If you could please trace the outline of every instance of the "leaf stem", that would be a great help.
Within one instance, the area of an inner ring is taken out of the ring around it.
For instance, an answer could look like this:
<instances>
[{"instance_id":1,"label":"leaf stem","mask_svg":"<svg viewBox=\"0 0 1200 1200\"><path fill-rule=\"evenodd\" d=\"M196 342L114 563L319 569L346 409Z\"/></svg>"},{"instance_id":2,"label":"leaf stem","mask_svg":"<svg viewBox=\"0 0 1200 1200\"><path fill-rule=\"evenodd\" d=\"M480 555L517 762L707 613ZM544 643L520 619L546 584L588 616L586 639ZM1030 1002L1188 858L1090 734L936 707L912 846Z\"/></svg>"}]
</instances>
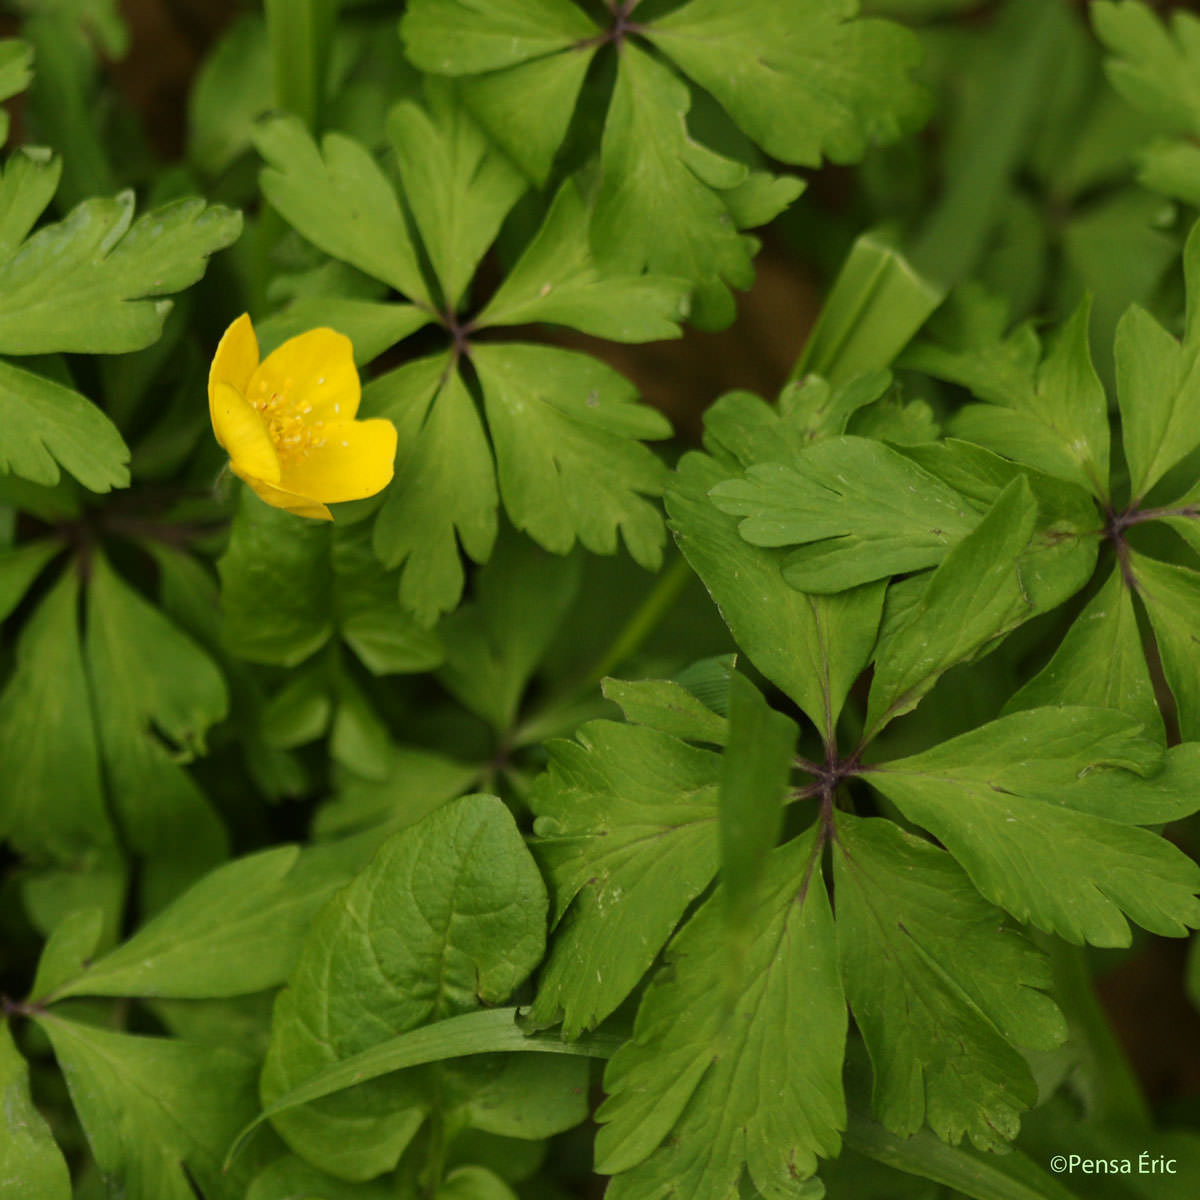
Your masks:
<instances>
[{"instance_id":1,"label":"leaf stem","mask_svg":"<svg viewBox=\"0 0 1200 1200\"><path fill-rule=\"evenodd\" d=\"M1067 1019L1071 1039L1080 1051L1080 1065L1090 1083L1091 1118L1100 1124L1109 1123L1125 1129L1148 1129L1152 1123L1149 1108L1133 1071L1110 1026L1096 995L1084 949L1055 939L1048 939L1051 962L1054 974L1054 995Z\"/></svg>"}]
</instances>

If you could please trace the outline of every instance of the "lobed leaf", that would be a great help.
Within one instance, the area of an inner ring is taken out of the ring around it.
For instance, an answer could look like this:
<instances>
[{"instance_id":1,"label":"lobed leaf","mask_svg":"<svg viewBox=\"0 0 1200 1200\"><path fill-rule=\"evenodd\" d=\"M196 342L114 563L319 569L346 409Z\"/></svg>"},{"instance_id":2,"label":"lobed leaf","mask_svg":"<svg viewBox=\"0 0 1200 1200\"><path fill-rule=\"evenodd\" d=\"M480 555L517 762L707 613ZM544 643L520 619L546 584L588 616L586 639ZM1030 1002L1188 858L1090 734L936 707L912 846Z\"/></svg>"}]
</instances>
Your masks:
<instances>
[{"instance_id":1,"label":"lobed leaf","mask_svg":"<svg viewBox=\"0 0 1200 1200\"><path fill-rule=\"evenodd\" d=\"M1019 1130L1019 1111L1036 1103L1038 1088L1016 1045L1048 1051L1066 1038L1066 1023L1047 994L1052 979L1047 959L979 895L949 854L883 820L838 814L834 858L839 958L848 1000L871 1056L875 1074L874 1108L886 1127L902 1137L912 1136L926 1123L943 1140L957 1144L965 1134L981 1150L1003 1149Z\"/></svg>"},{"instance_id":2,"label":"lobed leaf","mask_svg":"<svg viewBox=\"0 0 1200 1200\"><path fill-rule=\"evenodd\" d=\"M1156 933L1177 936L1200 922L1200 868L1157 834L1064 805L1061 794L1092 771L1121 768L1152 777L1141 781L1144 789L1153 787L1159 751L1129 718L1108 709L1039 708L1006 716L923 753L870 769L867 780L892 800L907 818L929 830L958 860L982 894L1018 919L1077 944L1085 941L1102 946L1129 945L1130 931L1124 914Z\"/></svg>"},{"instance_id":3,"label":"lobed leaf","mask_svg":"<svg viewBox=\"0 0 1200 1200\"><path fill-rule=\"evenodd\" d=\"M816 1170L817 1156L836 1157L845 1116L841 1077L847 1018L837 967L833 925L827 895L815 865L815 828L772 853L747 930L752 931L738 977L729 976L723 897L718 890L673 941L667 953L671 966L654 979L640 1005L633 1038L611 1060L605 1072L606 1100L598 1112L596 1170L616 1176L608 1187L613 1200L632 1200L667 1194L671 1188L698 1200L733 1200L744 1170L757 1190L766 1195L817 1195L801 1186Z\"/></svg>"},{"instance_id":4,"label":"lobed leaf","mask_svg":"<svg viewBox=\"0 0 1200 1200\"><path fill-rule=\"evenodd\" d=\"M570 1039L600 1023L626 998L651 965L690 904L708 885L717 869L717 792L721 769L719 756L648 728L594 720L582 726L575 742L551 741L549 768L536 783L528 800L536 816L534 852L550 884L555 935L541 974L531 1016L539 1026L563 1021L563 1034Z\"/></svg>"},{"instance_id":5,"label":"lobed leaf","mask_svg":"<svg viewBox=\"0 0 1200 1200\"><path fill-rule=\"evenodd\" d=\"M638 440L668 437L671 426L660 413L635 403L636 390L622 376L593 358L555 347L486 344L476 347L471 357L482 388L504 505L514 525L553 553L564 554L578 541L593 553L610 554L616 551L618 530L634 560L651 571L659 568L665 536L658 510L645 497L660 494L665 473L659 460Z\"/></svg>"},{"instance_id":6,"label":"lobed leaf","mask_svg":"<svg viewBox=\"0 0 1200 1200\"><path fill-rule=\"evenodd\" d=\"M33 1102L29 1087L29 1069L13 1041L8 1022L0 1022L0 1106L5 1114L6 1136L0 1144L0 1185L16 1194L17 1188L42 1200L71 1200L72 1190L69 1169L48 1124Z\"/></svg>"}]
</instances>

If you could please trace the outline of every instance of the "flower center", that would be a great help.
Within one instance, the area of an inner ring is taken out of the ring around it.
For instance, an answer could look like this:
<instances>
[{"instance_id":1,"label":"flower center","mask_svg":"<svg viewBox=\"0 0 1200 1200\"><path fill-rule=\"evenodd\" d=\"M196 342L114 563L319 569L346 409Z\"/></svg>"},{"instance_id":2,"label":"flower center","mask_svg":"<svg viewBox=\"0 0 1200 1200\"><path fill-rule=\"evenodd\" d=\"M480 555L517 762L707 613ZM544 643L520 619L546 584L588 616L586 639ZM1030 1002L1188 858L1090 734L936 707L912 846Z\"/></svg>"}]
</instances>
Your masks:
<instances>
[{"instance_id":1,"label":"flower center","mask_svg":"<svg viewBox=\"0 0 1200 1200\"><path fill-rule=\"evenodd\" d=\"M250 401L263 418L269 436L282 464L293 465L305 461L311 450L325 446L325 422L311 418L313 407L311 403L300 404L292 393L293 381L289 376L281 385L271 386L266 379L259 379L253 388Z\"/></svg>"}]
</instances>

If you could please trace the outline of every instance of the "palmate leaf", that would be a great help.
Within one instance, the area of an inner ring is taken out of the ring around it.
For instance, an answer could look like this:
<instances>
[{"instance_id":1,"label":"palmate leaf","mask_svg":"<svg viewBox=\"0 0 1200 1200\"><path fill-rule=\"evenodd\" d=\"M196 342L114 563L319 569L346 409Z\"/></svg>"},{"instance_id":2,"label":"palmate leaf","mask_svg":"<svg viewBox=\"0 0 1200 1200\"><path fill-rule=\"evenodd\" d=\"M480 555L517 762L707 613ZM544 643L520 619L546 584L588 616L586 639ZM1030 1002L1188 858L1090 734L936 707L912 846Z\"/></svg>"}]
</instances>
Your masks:
<instances>
[{"instance_id":1,"label":"palmate leaf","mask_svg":"<svg viewBox=\"0 0 1200 1200\"><path fill-rule=\"evenodd\" d=\"M753 280L752 258L758 243L739 233L721 193L743 186L750 174L744 165L703 146L689 136L685 122L690 103L688 88L671 72L633 44L623 45L616 85L601 147L603 180L592 228L593 242L619 269L685 277L698 283L691 319L702 328L722 328L734 318L733 298L726 285L746 289ZM781 198L788 203L801 191L798 180L791 194Z\"/></svg>"},{"instance_id":2,"label":"palmate leaf","mask_svg":"<svg viewBox=\"0 0 1200 1200\"><path fill-rule=\"evenodd\" d=\"M61 161L33 151L11 155L0 178L0 353L22 355L62 352L119 353L143 348L158 339L171 302L164 297L195 282L203 273L208 256L235 240L241 228L240 214L196 200L178 201L133 220L133 193L85 201L64 220L29 233L58 188ZM0 362L0 468L40 484L56 484L62 467L92 491L102 492L129 484L129 450L109 418L70 386Z\"/></svg>"},{"instance_id":3,"label":"palmate leaf","mask_svg":"<svg viewBox=\"0 0 1200 1200\"><path fill-rule=\"evenodd\" d=\"M839 163L859 160L869 146L890 143L918 125L924 115L925 97L910 81L921 49L909 31L885 21L853 19L856 6L840 0L812 0L783 7L771 0L692 0L653 23L646 31L651 41L702 87L711 92L745 132L769 154L785 162L817 167L823 155ZM781 111L789 113L788 121L779 121Z\"/></svg>"},{"instance_id":4,"label":"palmate leaf","mask_svg":"<svg viewBox=\"0 0 1200 1200\"><path fill-rule=\"evenodd\" d=\"M616 1175L607 1192L615 1200L646 1200L674 1192L699 1200L733 1200L744 1169L759 1192L770 1197L821 1195L819 1188L802 1186L817 1168L817 1156L836 1157L846 1117L841 1079L847 1016L838 970L828 897L815 864L815 828L772 853L748 925L749 939L738 975L730 976L723 894L716 892L667 949L670 966L653 981L640 1006L633 1037L612 1059L604 1075L608 1098L598 1112L597 1171Z\"/></svg>"},{"instance_id":5,"label":"palmate leaf","mask_svg":"<svg viewBox=\"0 0 1200 1200\"><path fill-rule=\"evenodd\" d=\"M1051 705L1089 705L1120 710L1141 723L1147 732L1165 740L1165 733L1138 627L1132 594L1121 572L1115 571L1086 605L1044 668L1011 698L1004 709L1009 712Z\"/></svg>"},{"instance_id":6,"label":"palmate leaf","mask_svg":"<svg viewBox=\"0 0 1200 1200\"><path fill-rule=\"evenodd\" d=\"M161 612L120 579L99 554L93 557L87 594L86 659L91 686L105 702L97 707L96 723L110 798L128 845L146 860L141 879L145 908L155 910L195 877L227 856L226 832L204 794L182 764L203 750L206 730L225 715L229 701L223 676L208 655Z\"/></svg>"},{"instance_id":7,"label":"palmate leaf","mask_svg":"<svg viewBox=\"0 0 1200 1200\"><path fill-rule=\"evenodd\" d=\"M1052 1000L1043 994L1051 982L1049 964L1016 927L982 899L950 855L887 822L838 814L833 855L837 904L838 953L848 1000L871 1055L875 1071L874 1111L892 1132L909 1137L925 1123L944 1140L956 1143L966 1134L979 1149L1000 1149L1017 1134L1019 1110L1033 1106L1038 1092L1026 1062L1014 1046L1048 1050L1063 1040L1067 1028Z\"/></svg>"},{"instance_id":8,"label":"palmate leaf","mask_svg":"<svg viewBox=\"0 0 1200 1200\"><path fill-rule=\"evenodd\" d=\"M1137 811L1137 794L1154 797L1162 751L1126 715L1101 708L1039 708L1011 714L918 755L871 768L866 779L893 801L907 818L931 831L960 863L982 895L1023 921L1073 942L1105 946L1128 945L1131 937L1125 915L1154 932L1177 937L1200 922L1200 868L1160 836L1135 826L1161 817L1161 808L1150 819ZM1130 774L1144 777L1128 808L1096 814L1109 785L1127 794ZM1161 785L1176 796L1173 777L1164 776ZM1197 800L1185 798L1182 814Z\"/></svg>"},{"instance_id":9,"label":"palmate leaf","mask_svg":"<svg viewBox=\"0 0 1200 1200\"><path fill-rule=\"evenodd\" d=\"M416 825L389 838L368 867L329 903L312 927L288 986L277 1001L262 1088L267 1105L333 1064L419 1026L504 1000L536 966L544 949L546 902L544 885L510 814L495 797L469 796L443 807ZM367 1180L392 1167L431 1109L458 1110L468 1123L511 1136L542 1137L577 1122L586 1113L579 1088L585 1077L574 1059L537 1078L538 1068L504 1058L396 1073L305 1106L278 1113L274 1125L296 1152L322 1169L344 1179ZM538 1109L529 1109L530 1095L540 1093Z\"/></svg>"},{"instance_id":10,"label":"palmate leaf","mask_svg":"<svg viewBox=\"0 0 1200 1200\"><path fill-rule=\"evenodd\" d=\"M399 103L388 116L388 134L396 153L403 194L441 290L444 303L457 310L479 262L492 243L505 217L526 189L527 182L505 157L495 154L477 124L456 100L450 88L428 88L427 109L410 102Z\"/></svg>"},{"instance_id":11,"label":"palmate leaf","mask_svg":"<svg viewBox=\"0 0 1200 1200\"><path fill-rule=\"evenodd\" d=\"M803 184L754 171L691 140L686 123L690 90L673 71L645 53L640 40L645 38L720 102L733 121L768 153L787 162L816 166L824 153L842 162L860 156L869 144L894 140L923 117L923 96L909 76L919 54L912 34L886 22L855 19L855 7L836 0L801 0L788 6L695 0L656 20L620 27L617 76L601 141L603 177L594 244L634 268L687 277L699 286L693 319L704 328L727 324L734 314L727 285L748 285L755 243L739 236L736 229L766 223L794 200ZM407 55L423 71L459 77L466 101L497 142L540 186L548 179L586 73L599 48L611 35L569 0L540 0L534 9L518 4L484 5L474 0L415 0L401 24ZM781 110L792 115L782 125L776 117Z\"/></svg>"},{"instance_id":12,"label":"palmate leaf","mask_svg":"<svg viewBox=\"0 0 1200 1200\"><path fill-rule=\"evenodd\" d=\"M964 386L987 404L966 406L952 421L952 432L1056 478L1079 485L1104 502L1108 497L1109 432L1106 395L1092 364L1088 342L1089 302L1080 305L1043 359L1040 343L1031 325L1023 324L1004 337L1007 317L1004 304L974 291L962 294L957 314L951 313L943 333L950 344L921 343L904 352L902 364Z\"/></svg>"},{"instance_id":13,"label":"palmate leaf","mask_svg":"<svg viewBox=\"0 0 1200 1200\"><path fill-rule=\"evenodd\" d=\"M1187 291L1187 319L1181 343L1140 307L1131 307L1118 324L1114 345L1118 391L1124 444L1131 477L1132 498L1135 503L1172 467L1200 445L1200 224L1190 234L1184 256Z\"/></svg>"},{"instance_id":14,"label":"palmate leaf","mask_svg":"<svg viewBox=\"0 0 1200 1200\"><path fill-rule=\"evenodd\" d=\"M1115 90L1135 109L1147 115L1163 133L1141 149L1138 179L1144 186L1193 204L1200 195L1200 157L1194 139L1200 128L1200 90L1196 85L1196 68L1200 55L1196 16L1180 10L1171 12L1169 25L1139 0L1102 0L1091 5L1091 20L1098 40L1110 51L1104 69Z\"/></svg>"},{"instance_id":15,"label":"palmate leaf","mask_svg":"<svg viewBox=\"0 0 1200 1200\"><path fill-rule=\"evenodd\" d=\"M731 480L712 489L713 500L723 511L742 518L737 529L743 538L759 547L817 543L810 550L790 555L784 571L794 585L811 592L837 592L873 580L934 565L980 522L981 508L894 449L871 439L843 437L821 440L791 462L771 462L749 467L744 479Z\"/></svg>"},{"instance_id":16,"label":"palmate leaf","mask_svg":"<svg viewBox=\"0 0 1200 1200\"><path fill-rule=\"evenodd\" d=\"M661 463L641 441L670 437L671 425L659 412L636 403L636 388L615 371L589 356L553 347L482 344L471 355L482 388L504 505L513 523L555 554L567 553L578 539L592 553L610 554L616 551L618 530L634 560L652 571L660 566L665 535L657 508L646 498L660 494L666 473Z\"/></svg>"},{"instance_id":17,"label":"palmate leaf","mask_svg":"<svg viewBox=\"0 0 1200 1200\"><path fill-rule=\"evenodd\" d=\"M108 815L79 626L79 580L74 570L66 570L27 621L17 642L16 667L0 700L0 772L6 783L0 794L0 834L22 853L66 864L96 854L111 861L119 856L117 834Z\"/></svg>"},{"instance_id":18,"label":"palmate leaf","mask_svg":"<svg viewBox=\"0 0 1200 1200\"><path fill-rule=\"evenodd\" d=\"M574 181L569 179L559 190L541 228L474 323L479 328L517 325L536 321L566 325L592 335L624 342L655 341L679 336L679 323L689 314L691 286L686 281L641 274L622 275L596 265L588 237L589 213Z\"/></svg>"},{"instance_id":19,"label":"palmate leaf","mask_svg":"<svg viewBox=\"0 0 1200 1200\"><path fill-rule=\"evenodd\" d=\"M1185 567L1161 562L1142 555L1133 555L1132 564L1138 595L1148 614L1166 678L1175 701L1180 732L1185 739L1200 740L1200 673L1197 669L1197 648L1200 644L1200 574Z\"/></svg>"},{"instance_id":20,"label":"palmate leaf","mask_svg":"<svg viewBox=\"0 0 1200 1200\"><path fill-rule=\"evenodd\" d=\"M248 1180L246 1162L230 1174L221 1170L227 1145L256 1110L255 1089L256 1061L228 1049L165 1038L136 1036L78 1023L47 1012L36 1019L51 1043L97 1164L105 1175L120 1179L128 1200L195 1200L190 1176L211 1200L241 1200Z\"/></svg>"},{"instance_id":21,"label":"palmate leaf","mask_svg":"<svg viewBox=\"0 0 1200 1200\"><path fill-rule=\"evenodd\" d=\"M87 995L154 997L192 999L246 995L280 985L287 978L313 918L336 888L345 883L353 872L355 853L339 846L300 850L294 846L280 846L228 862L202 878L119 947L97 958L90 949L83 968L54 983L52 997L39 993L41 1003Z\"/></svg>"},{"instance_id":22,"label":"palmate leaf","mask_svg":"<svg viewBox=\"0 0 1200 1200\"><path fill-rule=\"evenodd\" d=\"M813 417L799 398L786 395L779 411L742 392L721 398L706 414L706 444L720 459L699 454L686 454L672 477L666 500L670 523L680 549L713 598L736 641L758 670L790 696L829 739L850 689L868 661L875 643L883 599L883 585L869 584L832 597L804 595L786 584L781 575L782 551L750 545L739 535L737 520L719 510L709 494L742 466L790 459L814 434Z\"/></svg>"},{"instance_id":23,"label":"palmate leaf","mask_svg":"<svg viewBox=\"0 0 1200 1200\"><path fill-rule=\"evenodd\" d=\"M459 549L478 564L487 561L495 540L501 498L512 522L553 553L564 554L578 541L595 553L615 553L620 533L636 562L655 570L665 537L653 497L660 493L665 470L639 440L670 436L670 424L656 412L633 403L635 391L618 373L583 355L562 349L473 341L475 331L528 320L561 323L622 340L639 341L677 334L690 284L601 268L586 237L590 213L573 181L565 182L542 227L485 309L472 319L461 314L477 265L528 182L489 143L448 85L433 81L422 106L406 101L388 119L405 206L367 150L348 139L331 134L322 156L304 130L288 119L266 125L258 141L270 165L262 186L295 228L319 248L418 298L418 306L342 302L342 319L362 325L381 348L395 330L426 316L441 321L455 344L450 353L417 361L374 381L364 392L364 411L390 418L400 434L396 474L374 526L374 550L387 566L400 569L399 599L426 626L459 602L465 578ZM390 254L374 261L364 213L396 236ZM406 208L432 276L428 290L404 278L418 266L418 248L407 235ZM475 393L481 391L488 424L481 422ZM473 372L463 375L463 355L471 357Z\"/></svg>"},{"instance_id":24,"label":"palmate leaf","mask_svg":"<svg viewBox=\"0 0 1200 1200\"><path fill-rule=\"evenodd\" d=\"M419 382L409 409L419 422L407 440L401 427L398 471L374 526L374 550L387 567L403 567L399 593L401 601L423 624L431 625L439 613L453 608L461 595L464 579L458 544L476 562L485 562L491 553L498 529L498 498L492 454L477 409L458 372L449 364L430 392L424 379Z\"/></svg>"},{"instance_id":25,"label":"palmate leaf","mask_svg":"<svg viewBox=\"0 0 1200 1200\"><path fill-rule=\"evenodd\" d=\"M297 117L282 117L264 124L257 129L254 143L267 164L260 181L264 195L296 231L326 253L391 286L405 296L429 304L431 300L401 206L388 179L365 148L343 134L329 134L318 149Z\"/></svg>"},{"instance_id":26,"label":"palmate leaf","mask_svg":"<svg viewBox=\"0 0 1200 1200\"><path fill-rule=\"evenodd\" d=\"M974 658L992 643L1032 615L1034 607L1021 578L1019 560L1029 543L1036 519L1036 506L1026 479L1019 475L1004 489L980 524L947 555L901 623L882 637L868 701L866 738L872 737L893 719L913 709L948 668Z\"/></svg>"},{"instance_id":27,"label":"palmate leaf","mask_svg":"<svg viewBox=\"0 0 1200 1200\"><path fill-rule=\"evenodd\" d=\"M84 396L60 383L0 361L0 469L42 485L55 485L63 468L94 493L128 485L130 452L113 422Z\"/></svg>"},{"instance_id":28,"label":"palmate leaf","mask_svg":"<svg viewBox=\"0 0 1200 1200\"><path fill-rule=\"evenodd\" d=\"M5 1115L5 1137L0 1144L0 1183L7 1189L18 1188L40 1200L70 1200L72 1193L69 1169L45 1119L34 1104L29 1088L29 1069L13 1041L8 1022L0 1022L0 1105Z\"/></svg>"},{"instance_id":29,"label":"palmate leaf","mask_svg":"<svg viewBox=\"0 0 1200 1200\"><path fill-rule=\"evenodd\" d=\"M617 1007L647 971L689 905L708 884L717 870L719 757L654 729L596 720L581 727L575 742L551 741L549 770L539 778L529 799L537 819L533 849L550 882L555 936L542 972L531 1016L537 1024L550 1025L561 1019L567 1038L594 1027Z\"/></svg>"},{"instance_id":30,"label":"palmate leaf","mask_svg":"<svg viewBox=\"0 0 1200 1200\"><path fill-rule=\"evenodd\" d=\"M202 276L209 255L235 241L241 230L241 214L194 198L176 201L134 219L134 197L129 191L110 198L95 198L79 204L63 221L42 227L0 262L0 354L79 353L122 353L145 348L158 338L171 303L163 297L186 288ZM27 184L23 175L13 181L5 174L4 205L14 202L8 193ZM31 223L34 217L18 196L15 200Z\"/></svg>"}]
</instances>

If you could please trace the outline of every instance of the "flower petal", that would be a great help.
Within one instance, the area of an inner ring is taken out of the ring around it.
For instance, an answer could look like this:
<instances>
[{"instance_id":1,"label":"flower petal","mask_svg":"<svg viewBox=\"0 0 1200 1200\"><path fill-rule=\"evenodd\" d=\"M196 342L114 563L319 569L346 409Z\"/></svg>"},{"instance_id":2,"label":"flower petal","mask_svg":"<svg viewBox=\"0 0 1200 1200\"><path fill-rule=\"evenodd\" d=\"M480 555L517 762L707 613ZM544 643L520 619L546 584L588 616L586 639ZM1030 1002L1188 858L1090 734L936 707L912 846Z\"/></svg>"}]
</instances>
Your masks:
<instances>
[{"instance_id":1,"label":"flower petal","mask_svg":"<svg viewBox=\"0 0 1200 1200\"><path fill-rule=\"evenodd\" d=\"M333 423L352 420L357 412L361 393L360 381L353 359L353 347L349 338L331 329L322 327L308 331L284 342L259 365L248 385L247 394L252 401L273 393L286 398L289 405L308 423L322 422Z\"/></svg>"},{"instance_id":2,"label":"flower petal","mask_svg":"<svg viewBox=\"0 0 1200 1200\"><path fill-rule=\"evenodd\" d=\"M303 461L285 466L280 483L286 490L326 502L340 502L368 497L382 490L392 480L397 443L396 429L389 420L379 418L327 426L323 445L314 446Z\"/></svg>"},{"instance_id":3,"label":"flower petal","mask_svg":"<svg viewBox=\"0 0 1200 1200\"><path fill-rule=\"evenodd\" d=\"M245 396L251 378L259 362L259 347L249 315L243 314L229 326L218 345L210 368L209 381L210 405L212 401L216 385L224 383Z\"/></svg>"},{"instance_id":4,"label":"flower petal","mask_svg":"<svg viewBox=\"0 0 1200 1200\"><path fill-rule=\"evenodd\" d=\"M234 471L240 475L249 474L266 481L277 482L281 476L279 459L264 422L258 412L230 385L218 382L210 390L210 412L216 439L229 455Z\"/></svg>"},{"instance_id":5,"label":"flower petal","mask_svg":"<svg viewBox=\"0 0 1200 1200\"><path fill-rule=\"evenodd\" d=\"M263 480L239 472L235 471L265 503L284 510L299 516L332 521L332 515L329 509L323 504L302 496L283 490Z\"/></svg>"}]
</instances>

